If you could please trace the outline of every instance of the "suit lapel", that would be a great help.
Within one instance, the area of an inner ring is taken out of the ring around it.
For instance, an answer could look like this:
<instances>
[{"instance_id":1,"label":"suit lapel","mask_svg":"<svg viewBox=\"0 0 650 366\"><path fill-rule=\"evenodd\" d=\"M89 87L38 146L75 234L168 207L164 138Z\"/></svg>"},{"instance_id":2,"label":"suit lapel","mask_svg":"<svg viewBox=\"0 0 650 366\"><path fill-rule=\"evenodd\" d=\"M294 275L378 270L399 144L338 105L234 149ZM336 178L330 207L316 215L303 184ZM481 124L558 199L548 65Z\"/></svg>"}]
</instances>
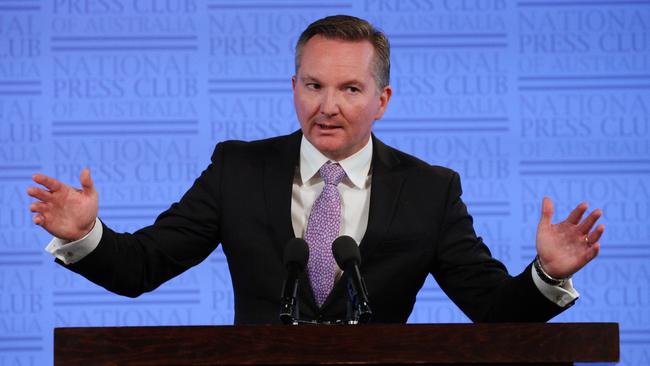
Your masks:
<instances>
[{"instance_id":1,"label":"suit lapel","mask_svg":"<svg viewBox=\"0 0 650 366\"><path fill-rule=\"evenodd\" d=\"M273 150L266 155L264 169L264 188L266 204L266 214L270 223L269 228L270 236L278 252L281 261L283 260L285 245L290 239L295 237L293 229L291 216L292 188L295 170L298 165L302 132L298 131L277 142ZM312 308L311 314L316 307L309 280L305 270L299 278L300 283L299 290L300 303L303 307L308 306Z\"/></svg>"},{"instance_id":2,"label":"suit lapel","mask_svg":"<svg viewBox=\"0 0 650 366\"><path fill-rule=\"evenodd\" d=\"M368 226L359 247L362 259L362 269L363 267L363 259L368 257L386 235L395 211L404 178L396 169L400 161L391 153L390 148L373 136L372 179L369 209ZM340 300L343 299L343 306L345 306L346 296L346 281L340 280L335 285L322 307L341 306Z\"/></svg>"},{"instance_id":3,"label":"suit lapel","mask_svg":"<svg viewBox=\"0 0 650 366\"><path fill-rule=\"evenodd\" d=\"M268 228L273 242L282 256L285 243L290 239L294 237L291 218L291 203L292 183L299 155L300 137L300 133L294 133L277 142L265 157L263 180L263 184L265 196L266 214L270 224Z\"/></svg>"},{"instance_id":4,"label":"suit lapel","mask_svg":"<svg viewBox=\"0 0 650 366\"><path fill-rule=\"evenodd\" d=\"M396 168L400 161L391 153L390 149L373 135L373 144L372 177L368 224L365 234L360 244L360 250L362 259L368 257L386 235L388 231L396 209L404 178Z\"/></svg>"}]
</instances>

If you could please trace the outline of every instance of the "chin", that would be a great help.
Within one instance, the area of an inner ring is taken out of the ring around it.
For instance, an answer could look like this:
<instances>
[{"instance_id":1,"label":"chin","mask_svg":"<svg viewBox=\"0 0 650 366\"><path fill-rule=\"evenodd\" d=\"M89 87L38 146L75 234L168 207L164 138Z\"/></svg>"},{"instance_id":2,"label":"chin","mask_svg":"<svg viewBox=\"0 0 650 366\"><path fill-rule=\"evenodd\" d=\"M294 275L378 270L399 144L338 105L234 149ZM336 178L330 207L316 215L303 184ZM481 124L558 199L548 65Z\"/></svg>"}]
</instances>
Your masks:
<instances>
[{"instance_id":1,"label":"chin","mask_svg":"<svg viewBox=\"0 0 650 366\"><path fill-rule=\"evenodd\" d=\"M340 155L340 146L326 143L312 143L316 148L319 151L324 155L331 159L335 159L332 157L336 157Z\"/></svg>"},{"instance_id":2,"label":"chin","mask_svg":"<svg viewBox=\"0 0 650 366\"><path fill-rule=\"evenodd\" d=\"M308 140L314 145L314 146L320 150L327 151L336 150L342 147L339 140L330 136L315 136Z\"/></svg>"},{"instance_id":3,"label":"chin","mask_svg":"<svg viewBox=\"0 0 650 366\"><path fill-rule=\"evenodd\" d=\"M337 156L338 150L338 149L332 147L327 145L314 145L319 151L328 157L335 156Z\"/></svg>"}]
</instances>

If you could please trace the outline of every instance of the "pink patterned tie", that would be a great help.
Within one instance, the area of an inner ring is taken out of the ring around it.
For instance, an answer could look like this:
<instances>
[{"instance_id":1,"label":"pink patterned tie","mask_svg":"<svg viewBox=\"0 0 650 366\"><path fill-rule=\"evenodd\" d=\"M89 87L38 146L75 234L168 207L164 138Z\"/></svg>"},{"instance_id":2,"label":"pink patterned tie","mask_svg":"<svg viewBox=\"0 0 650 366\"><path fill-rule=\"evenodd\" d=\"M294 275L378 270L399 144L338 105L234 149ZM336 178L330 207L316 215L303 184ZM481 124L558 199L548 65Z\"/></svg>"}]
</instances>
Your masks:
<instances>
[{"instance_id":1,"label":"pink patterned tie","mask_svg":"<svg viewBox=\"0 0 650 366\"><path fill-rule=\"evenodd\" d=\"M305 236L310 252L307 269L316 301L320 308L333 287L337 266L332 254L331 244L339 236L341 209L341 199L337 186L347 174L339 164L326 163L320 168L319 172L325 183L321 193L314 203L308 221Z\"/></svg>"}]
</instances>

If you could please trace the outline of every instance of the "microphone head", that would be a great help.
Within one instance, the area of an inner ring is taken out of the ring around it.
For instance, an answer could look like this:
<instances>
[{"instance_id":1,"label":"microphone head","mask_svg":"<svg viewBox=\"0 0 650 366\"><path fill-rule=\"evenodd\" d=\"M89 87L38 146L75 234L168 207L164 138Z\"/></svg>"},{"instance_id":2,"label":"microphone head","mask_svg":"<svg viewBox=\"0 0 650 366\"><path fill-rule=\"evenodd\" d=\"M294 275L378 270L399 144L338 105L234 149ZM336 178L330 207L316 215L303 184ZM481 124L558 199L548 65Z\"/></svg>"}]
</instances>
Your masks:
<instances>
[{"instance_id":1,"label":"microphone head","mask_svg":"<svg viewBox=\"0 0 650 366\"><path fill-rule=\"evenodd\" d=\"M360 252L357 244L355 240L349 236L342 236L333 241L332 247L333 255L340 269L345 269L347 264L351 261L356 264L360 266L361 260Z\"/></svg>"},{"instance_id":2,"label":"microphone head","mask_svg":"<svg viewBox=\"0 0 650 366\"><path fill-rule=\"evenodd\" d=\"M294 238L289 240L285 247L284 254L283 262L285 267L291 264L299 265L300 271L303 271L307 264L309 256L309 249L307 244L305 240L298 238Z\"/></svg>"}]
</instances>

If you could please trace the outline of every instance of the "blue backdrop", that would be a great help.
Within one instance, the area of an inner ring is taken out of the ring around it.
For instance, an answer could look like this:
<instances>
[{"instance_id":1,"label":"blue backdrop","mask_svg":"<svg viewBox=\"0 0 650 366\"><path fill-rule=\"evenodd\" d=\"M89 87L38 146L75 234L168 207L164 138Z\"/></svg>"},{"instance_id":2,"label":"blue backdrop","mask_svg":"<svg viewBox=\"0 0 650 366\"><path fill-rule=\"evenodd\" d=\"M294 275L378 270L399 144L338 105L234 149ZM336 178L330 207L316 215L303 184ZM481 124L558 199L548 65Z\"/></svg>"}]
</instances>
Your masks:
<instances>
[{"instance_id":1,"label":"blue backdrop","mask_svg":"<svg viewBox=\"0 0 650 366\"><path fill-rule=\"evenodd\" d=\"M650 1L363 0L316 2L281 0L234 1L204 0L0 0L0 366L51 364L53 327L73 326L232 324L233 314L231 284L222 251L215 252L205 262L151 293L134 300L115 296L58 266L42 249L51 238L31 222L25 191L33 172L43 172L77 185L80 168L90 166L100 193L100 217L116 230L132 231L152 222L156 215L179 197L207 164L215 142L227 139L256 139L290 132L298 128L292 105L293 46L300 32L312 21L328 14L347 13L368 19L388 33L392 43L394 97L384 118L375 125L376 134L384 141L428 161L457 169L463 178L464 198L476 220L476 230L512 272L520 272L534 257L534 234L544 194L555 200L559 217L583 200L604 209L605 234L599 258L575 276L574 284L582 295L576 306L554 321L612 321L621 323L622 365L650 365L650 119ZM431 280L421 292L410 322L468 322Z\"/></svg>"}]
</instances>

